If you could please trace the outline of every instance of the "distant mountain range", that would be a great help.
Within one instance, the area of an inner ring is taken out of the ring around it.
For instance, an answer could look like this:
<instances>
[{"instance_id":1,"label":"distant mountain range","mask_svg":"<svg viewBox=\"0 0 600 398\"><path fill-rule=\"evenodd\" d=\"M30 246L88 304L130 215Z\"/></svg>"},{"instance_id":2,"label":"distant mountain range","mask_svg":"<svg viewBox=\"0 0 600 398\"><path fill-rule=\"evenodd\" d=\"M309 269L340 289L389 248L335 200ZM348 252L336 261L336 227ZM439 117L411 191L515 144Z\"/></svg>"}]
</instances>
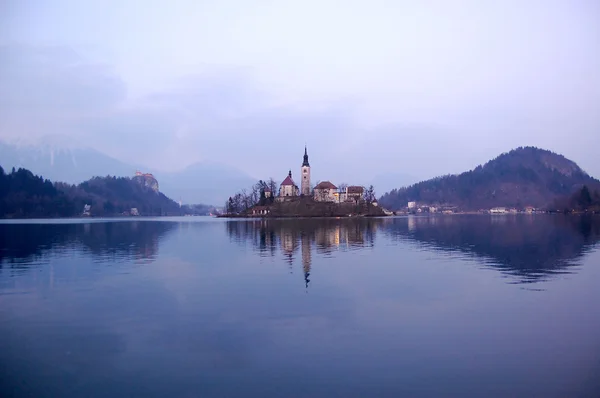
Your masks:
<instances>
[{"instance_id":1,"label":"distant mountain range","mask_svg":"<svg viewBox=\"0 0 600 398\"><path fill-rule=\"evenodd\" d=\"M463 210L487 209L500 206L522 208L527 206L540 207L547 207L561 198L569 196L585 185L592 191L600 190L600 181L590 176L575 163L561 155L545 150L533 147L522 147L501 155L485 164L458 175L448 175L420 182L404 188L395 189L383 195L380 199L381 205L391 209L400 209L406 207L409 200L431 205L451 205Z\"/></svg>"},{"instance_id":2,"label":"distant mountain range","mask_svg":"<svg viewBox=\"0 0 600 398\"><path fill-rule=\"evenodd\" d=\"M93 149L59 136L47 138L35 143L26 142L20 143L0 142L0 165L7 171L21 167L56 182L60 181L72 184L78 184L95 176L110 176L132 177L136 170L153 173L158 181L161 192L174 199L185 203L222 205L231 193L256 183L255 179L241 171L221 164L205 162L192 165L181 171L173 172L165 172L123 162Z\"/></svg>"}]
</instances>

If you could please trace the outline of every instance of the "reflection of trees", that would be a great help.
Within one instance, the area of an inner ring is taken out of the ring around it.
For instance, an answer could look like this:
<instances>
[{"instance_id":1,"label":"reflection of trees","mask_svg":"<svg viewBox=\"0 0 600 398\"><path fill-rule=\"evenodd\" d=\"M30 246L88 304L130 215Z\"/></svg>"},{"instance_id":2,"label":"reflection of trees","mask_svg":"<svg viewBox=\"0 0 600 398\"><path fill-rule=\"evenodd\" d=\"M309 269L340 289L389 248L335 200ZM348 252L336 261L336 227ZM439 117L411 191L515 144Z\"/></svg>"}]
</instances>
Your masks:
<instances>
[{"instance_id":1,"label":"reflection of trees","mask_svg":"<svg viewBox=\"0 0 600 398\"><path fill-rule=\"evenodd\" d=\"M575 264L575 260L600 240L600 219L589 217L536 215L503 215L499 216L450 216L397 218L385 224L384 231L393 238L397 238L415 240L434 249L474 254L493 261L485 263L519 277L522 282L530 282L558 273L567 272L568 268Z\"/></svg>"},{"instance_id":2,"label":"reflection of trees","mask_svg":"<svg viewBox=\"0 0 600 398\"><path fill-rule=\"evenodd\" d=\"M138 259L153 259L158 251L158 243L161 237L175 227L175 223L134 221L132 222L101 222L66 224L0 224L0 266L26 264L42 260L53 253L63 251L71 247L81 247L90 253L95 260L108 260L112 261Z\"/></svg>"},{"instance_id":3,"label":"reflection of trees","mask_svg":"<svg viewBox=\"0 0 600 398\"><path fill-rule=\"evenodd\" d=\"M313 246L319 254L329 254L336 250L344 251L355 247L374 246L375 231L384 220L373 218L363 218L359 219L274 219L231 221L227 222L226 228L231 240L244 245L249 244L259 255L275 257L279 253L292 270L299 248L306 287L308 287L311 267Z\"/></svg>"}]
</instances>

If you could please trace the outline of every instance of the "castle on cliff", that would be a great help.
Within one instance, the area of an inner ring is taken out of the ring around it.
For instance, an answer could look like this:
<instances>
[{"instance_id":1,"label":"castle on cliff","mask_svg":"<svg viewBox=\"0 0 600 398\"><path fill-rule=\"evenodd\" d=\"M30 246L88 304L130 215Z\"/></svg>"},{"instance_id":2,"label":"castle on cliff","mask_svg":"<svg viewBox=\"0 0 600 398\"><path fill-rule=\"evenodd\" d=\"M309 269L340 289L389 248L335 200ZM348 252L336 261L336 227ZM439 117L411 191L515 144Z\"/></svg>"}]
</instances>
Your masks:
<instances>
[{"instance_id":1,"label":"castle on cliff","mask_svg":"<svg viewBox=\"0 0 600 398\"><path fill-rule=\"evenodd\" d=\"M155 192L159 192L159 185L157 179L150 173L143 173L137 170L133 179L135 181L136 181L141 184L141 185L151 189Z\"/></svg>"}]
</instances>

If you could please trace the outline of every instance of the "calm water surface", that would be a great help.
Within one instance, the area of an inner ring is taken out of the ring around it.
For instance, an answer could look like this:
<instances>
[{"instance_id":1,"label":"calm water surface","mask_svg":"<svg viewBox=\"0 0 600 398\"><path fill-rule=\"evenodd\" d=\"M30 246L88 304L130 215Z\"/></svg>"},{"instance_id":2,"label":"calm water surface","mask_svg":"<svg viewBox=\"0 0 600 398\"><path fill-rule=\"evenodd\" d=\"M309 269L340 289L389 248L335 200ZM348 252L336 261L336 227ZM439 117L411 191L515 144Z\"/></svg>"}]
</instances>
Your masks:
<instances>
[{"instance_id":1,"label":"calm water surface","mask_svg":"<svg viewBox=\"0 0 600 398\"><path fill-rule=\"evenodd\" d=\"M0 224L0 396L7 397L599 397L600 392L600 219L557 216L505 216L453 216L347 220L299 220L241 221L189 217L177 219L100 221L94 220Z\"/></svg>"}]
</instances>

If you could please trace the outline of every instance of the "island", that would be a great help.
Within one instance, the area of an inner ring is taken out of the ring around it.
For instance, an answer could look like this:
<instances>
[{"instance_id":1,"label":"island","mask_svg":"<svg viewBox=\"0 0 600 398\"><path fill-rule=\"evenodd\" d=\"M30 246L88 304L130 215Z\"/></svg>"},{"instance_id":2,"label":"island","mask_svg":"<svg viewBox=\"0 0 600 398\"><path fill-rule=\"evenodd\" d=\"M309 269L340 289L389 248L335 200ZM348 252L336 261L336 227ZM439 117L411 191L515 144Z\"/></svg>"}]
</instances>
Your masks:
<instances>
[{"instance_id":1,"label":"island","mask_svg":"<svg viewBox=\"0 0 600 398\"><path fill-rule=\"evenodd\" d=\"M311 183L311 169L308 156L306 145L300 171L301 179L300 188L293 179L291 168L279 187L272 178L268 181L261 180L249 190L243 190L230 197L225 205L225 212L219 217L321 217L388 216L394 214L379 206L372 185L367 188L357 185L340 184L338 187L329 181L320 181L313 187Z\"/></svg>"}]
</instances>

